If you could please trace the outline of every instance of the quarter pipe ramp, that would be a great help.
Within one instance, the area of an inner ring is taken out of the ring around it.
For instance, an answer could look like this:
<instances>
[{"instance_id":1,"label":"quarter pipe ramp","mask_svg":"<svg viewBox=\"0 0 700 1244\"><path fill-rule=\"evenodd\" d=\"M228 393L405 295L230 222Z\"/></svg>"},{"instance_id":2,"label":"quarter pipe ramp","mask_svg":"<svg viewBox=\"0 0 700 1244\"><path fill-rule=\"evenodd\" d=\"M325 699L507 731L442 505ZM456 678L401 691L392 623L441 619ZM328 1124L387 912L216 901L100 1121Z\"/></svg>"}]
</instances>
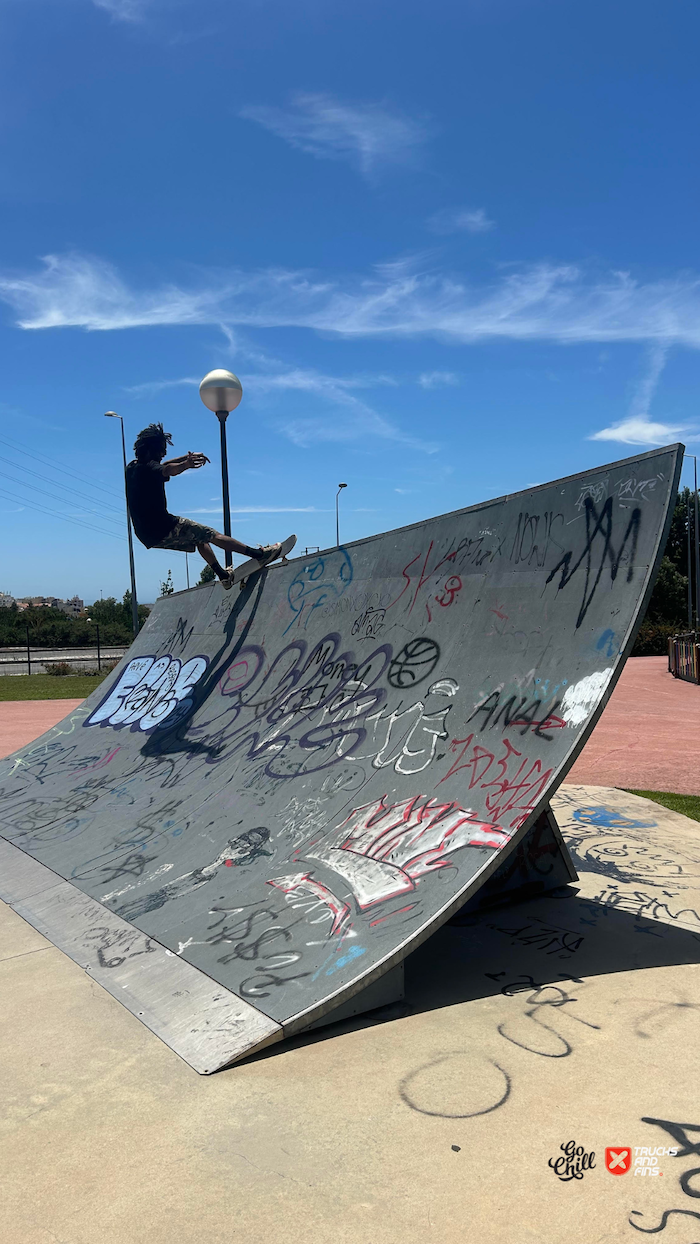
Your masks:
<instances>
[{"instance_id":1,"label":"quarter pipe ramp","mask_svg":"<svg viewBox=\"0 0 700 1244\"><path fill-rule=\"evenodd\" d=\"M0 896L101 982L198 1071L210 1072L322 1019L391 969L514 860L588 736L619 675L653 584L677 491L683 446L673 446L262 571L228 594L216 583L161 599L122 663L75 713L0 766Z\"/></svg>"}]
</instances>

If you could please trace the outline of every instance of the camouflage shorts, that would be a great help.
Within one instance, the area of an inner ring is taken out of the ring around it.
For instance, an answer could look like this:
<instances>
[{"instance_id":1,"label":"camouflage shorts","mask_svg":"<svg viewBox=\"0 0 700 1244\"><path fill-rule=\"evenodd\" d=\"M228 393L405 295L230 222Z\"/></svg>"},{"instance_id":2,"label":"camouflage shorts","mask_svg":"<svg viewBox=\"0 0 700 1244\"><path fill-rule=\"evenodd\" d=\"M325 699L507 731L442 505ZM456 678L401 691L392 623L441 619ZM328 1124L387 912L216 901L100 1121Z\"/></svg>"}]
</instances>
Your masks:
<instances>
[{"instance_id":1,"label":"camouflage shorts","mask_svg":"<svg viewBox=\"0 0 700 1244\"><path fill-rule=\"evenodd\" d=\"M178 517L175 525L167 536L159 543L151 547L189 553L195 552L198 544L208 543L219 534L215 529L188 518Z\"/></svg>"}]
</instances>

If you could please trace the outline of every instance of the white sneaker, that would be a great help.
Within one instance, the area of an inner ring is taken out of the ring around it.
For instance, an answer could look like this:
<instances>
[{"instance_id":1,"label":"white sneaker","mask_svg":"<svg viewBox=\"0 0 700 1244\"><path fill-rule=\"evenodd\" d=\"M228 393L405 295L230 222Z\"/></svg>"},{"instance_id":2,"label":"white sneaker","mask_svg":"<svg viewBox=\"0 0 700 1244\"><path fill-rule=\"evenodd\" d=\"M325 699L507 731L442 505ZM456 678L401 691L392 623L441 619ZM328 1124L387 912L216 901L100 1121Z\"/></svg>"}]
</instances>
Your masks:
<instances>
[{"instance_id":1,"label":"white sneaker","mask_svg":"<svg viewBox=\"0 0 700 1244\"><path fill-rule=\"evenodd\" d=\"M282 545L280 542L260 547L260 556L255 557L261 567L266 565L275 560L280 556L282 549Z\"/></svg>"}]
</instances>

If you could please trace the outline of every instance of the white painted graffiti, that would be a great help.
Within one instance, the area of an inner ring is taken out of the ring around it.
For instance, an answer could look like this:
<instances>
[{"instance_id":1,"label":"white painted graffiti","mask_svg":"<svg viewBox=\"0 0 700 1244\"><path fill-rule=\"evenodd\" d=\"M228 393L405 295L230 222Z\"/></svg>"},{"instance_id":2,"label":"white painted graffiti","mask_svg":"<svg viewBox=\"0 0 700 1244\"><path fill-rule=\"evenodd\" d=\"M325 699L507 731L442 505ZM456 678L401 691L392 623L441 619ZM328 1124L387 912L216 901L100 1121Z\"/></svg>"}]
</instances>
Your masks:
<instances>
[{"instance_id":1,"label":"white painted graffiti","mask_svg":"<svg viewBox=\"0 0 700 1244\"><path fill-rule=\"evenodd\" d=\"M363 752L352 755L354 760L371 759L373 768L379 769L391 766L395 772L408 775L424 771L435 758L438 741L449 737L445 722L452 706L448 705L429 712L425 702L419 700L405 709L400 707L387 714L382 710L367 717L364 722L368 741ZM454 679L444 678L432 684L426 694L452 698L460 688ZM341 742L337 753L343 755Z\"/></svg>"},{"instance_id":2,"label":"white painted graffiti","mask_svg":"<svg viewBox=\"0 0 700 1244\"><path fill-rule=\"evenodd\" d=\"M503 827L478 820L473 813L454 802L442 803L435 799L416 796L387 806L384 797L354 810L343 824L338 827L329 844L309 853L309 858L317 859L348 881L360 910L414 890L422 877L447 865L449 856L465 847L501 849L509 840L512 834Z\"/></svg>"},{"instance_id":3,"label":"white painted graffiti","mask_svg":"<svg viewBox=\"0 0 700 1244\"><path fill-rule=\"evenodd\" d=\"M603 670L589 674L567 688L562 699L561 716L569 726L575 727L584 723L598 702L610 679L613 671L610 667Z\"/></svg>"},{"instance_id":4,"label":"white painted graffiti","mask_svg":"<svg viewBox=\"0 0 700 1244\"><path fill-rule=\"evenodd\" d=\"M651 494L656 487L658 482L657 478L639 479L632 478L619 482L616 487L617 495L620 500L639 500L646 501L651 499Z\"/></svg>"},{"instance_id":5,"label":"white painted graffiti","mask_svg":"<svg viewBox=\"0 0 700 1244\"><path fill-rule=\"evenodd\" d=\"M602 479L589 482L581 486L579 496L576 502L576 507L579 511L583 510L587 499L592 500L595 504L599 504L606 499L608 491L608 482L607 477Z\"/></svg>"},{"instance_id":6,"label":"white painted graffiti","mask_svg":"<svg viewBox=\"0 0 700 1244\"><path fill-rule=\"evenodd\" d=\"M201 656L194 657L183 665L178 658L166 655L159 658L148 656L135 658L128 663L121 676L101 703L84 722L85 727L103 724L118 728L128 726L144 731L152 730L165 723L170 727L188 713L193 703L190 693L205 671L208 663L208 658Z\"/></svg>"},{"instance_id":7,"label":"white painted graffiti","mask_svg":"<svg viewBox=\"0 0 700 1244\"><path fill-rule=\"evenodd\" d=\"M332 921L330 930L331 934L336 934L341 930L344 921L350 912L350 907L335 895L323 884L312 880L310 872L299 873L269 880L267 884L281 890L293 900L292 906L304 909L311 924L318 923L328 920ZM322 912L314 919L310 919L313 912L320 907Z\"/></svg>"}]
</instances>

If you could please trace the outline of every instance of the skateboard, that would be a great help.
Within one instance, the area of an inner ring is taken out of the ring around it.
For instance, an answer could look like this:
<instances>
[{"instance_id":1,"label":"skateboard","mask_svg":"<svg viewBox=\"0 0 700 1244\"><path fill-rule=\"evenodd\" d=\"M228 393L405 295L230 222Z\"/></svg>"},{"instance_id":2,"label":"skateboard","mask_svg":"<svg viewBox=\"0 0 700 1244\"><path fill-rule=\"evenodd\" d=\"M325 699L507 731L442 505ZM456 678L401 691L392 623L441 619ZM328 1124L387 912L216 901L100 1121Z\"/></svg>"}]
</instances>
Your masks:
<instances>
[{"instance_id":1,"label":"skateboard","mask_svg":"<svg viewBox=\"0 0 700 1244\"><path fill-rule=\"evenodd\" d=\"M241 590L245 587L248 578L262 569L260 562L255 559L251 559L234 568L229 578L231 586L238 584ZM296 544L297 537L294 533L282 542L281 551L277 559L264 563L264 566L271 566L286 561L287 555Z\"/></svg>"}]
</instances>

